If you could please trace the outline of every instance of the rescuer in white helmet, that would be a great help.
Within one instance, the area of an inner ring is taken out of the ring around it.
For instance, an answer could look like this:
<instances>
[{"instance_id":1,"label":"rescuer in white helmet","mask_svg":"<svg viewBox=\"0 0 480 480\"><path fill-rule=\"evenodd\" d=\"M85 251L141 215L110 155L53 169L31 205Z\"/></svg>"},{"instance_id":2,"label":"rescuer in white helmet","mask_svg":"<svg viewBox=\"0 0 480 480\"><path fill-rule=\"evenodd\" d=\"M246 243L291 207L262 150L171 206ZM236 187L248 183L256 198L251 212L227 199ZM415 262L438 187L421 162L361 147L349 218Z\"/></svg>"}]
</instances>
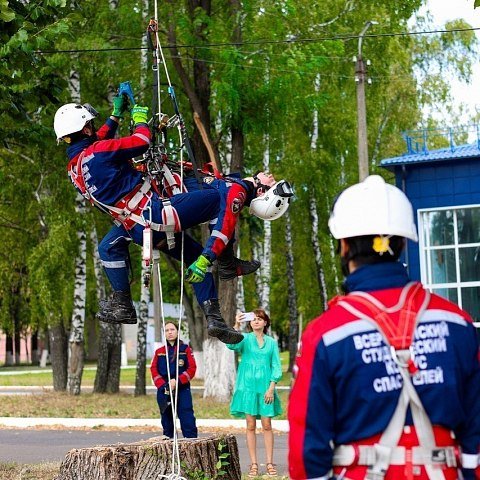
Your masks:
<instances>
[{"instance_id":1,"label":"rescuer in white helmet","mask_svg":"<svg viewBox=\"0 0 480 480\"><path fill-rule=\"evenodd\" d=\"M412 206L402 191L384 181L380 176L373 175L341 192L335 203L328 223L332 236L338 240L347 294L330 300L328 310L309 323L303 334L295 368L295 381L289 401L289 473L292 480L316 479L373 480L425 479L444 480L479 478L478 455L480 440L480 372L477 335L470 316L456 305L424 289L421 284L410 280L406 268L399 258L407 241L418 241Z\"/></svg>"},{"instance_id":2,"label":"rescuer in white helmet","mask_svg":"<svg viewBox=\"0 0 480 480\"><path fill-rule=\"evenodd\" d=\"M136 105L130 111L135 128L131 136L114 138L120 120L129 110L128 96L120 94L113 98L114 110L103 126L96 131L93 121L97 114L91 106L69 103L59 108L53 121L57 139L67 143L68 173L76 189L96 207L114 218L115 224L99 244L99 256L113 291L110 298L100 301L100 308L96 316L102 322L135 324L137 319L131 295L129 272L129 246L132 241L141 246L152 246L177 259L187 261L186 281L192 283L197 300L206 317L208 334L226 343L237 343L244 337L226 324L221 315L217 292L211 269L212 263L219 260L219 278L227 279L254 272L259 266L259 262L249 262L234 258L232 244L236 221L244 205L251 206L252 213L266 220L274 220L284 214L293 193L287 181L276 182L272 175L261 173L249 179L232 178L228 181L218 180L215 176L204 179L212 188L199 189L164 197L164 187L152 188L152 182L158 181L134 168L130 160L148 152L152 133L148 124L148 108ZM208 221L212 228L212 234L204 248L186 233L180 243L179 232Z\"/></svg>"}]
</instances>

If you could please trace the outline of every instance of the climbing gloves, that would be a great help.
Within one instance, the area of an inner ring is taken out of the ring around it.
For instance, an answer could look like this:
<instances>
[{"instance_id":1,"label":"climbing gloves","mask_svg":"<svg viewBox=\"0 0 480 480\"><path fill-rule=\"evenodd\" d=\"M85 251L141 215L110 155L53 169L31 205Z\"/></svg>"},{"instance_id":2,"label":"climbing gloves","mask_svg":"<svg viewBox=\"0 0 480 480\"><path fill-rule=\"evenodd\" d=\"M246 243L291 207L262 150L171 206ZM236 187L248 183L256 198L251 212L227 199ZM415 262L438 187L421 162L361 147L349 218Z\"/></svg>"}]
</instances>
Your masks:
<instances>
[{"instance_id":1,"label":"climbing gloves","mask_svg":"<svg viewBox=\"0 0 480 480\"><path fill-rule=\"evenodd\" d=\"M128 111L129 105L129 101L127 96L125 95L114 96L112 103L113 103L113 110L111 114L111 115L119 118L123 118L124 117L124 113Z\"/></svg>"},{"instance_id":2,"label":"climbing gloves","mask_svg":"<svg viewBox=\"0 0 480 480\"><path fill-rule=\"evenodd\" d=\"M132 119L135 125L139 124L140 123L148 123L148 107L144 107L137 104L131 110Z\"/></svg>"},{"instance_id":3,"label":"climbing gloves","mask_svg":"<svg viewBox=\"0 0 480 480\"><path fill-rule=\"evenodd\" d=\"M129 110L129 98L125 95L118 95L113 98L113 110L111 115L119 118L123 118L125 113ZM148 107L141 106L136 104L132 107L131 113L132 119L135 125L142 123L148 124Z\"/></svg>"},{"instance_id":4,"label":"climbing gloves","mask_svg":"<svg viewBox=\"0 0 480 480\"><path fill-rule=\"evenodd\" d=\"M185 281L189 283L198 283L203 281L207 272L207 271L212 264L208 258L204 255L200 255L197 260L190 265L187 269L185 273Z\"/></svg>"}]
</instances>

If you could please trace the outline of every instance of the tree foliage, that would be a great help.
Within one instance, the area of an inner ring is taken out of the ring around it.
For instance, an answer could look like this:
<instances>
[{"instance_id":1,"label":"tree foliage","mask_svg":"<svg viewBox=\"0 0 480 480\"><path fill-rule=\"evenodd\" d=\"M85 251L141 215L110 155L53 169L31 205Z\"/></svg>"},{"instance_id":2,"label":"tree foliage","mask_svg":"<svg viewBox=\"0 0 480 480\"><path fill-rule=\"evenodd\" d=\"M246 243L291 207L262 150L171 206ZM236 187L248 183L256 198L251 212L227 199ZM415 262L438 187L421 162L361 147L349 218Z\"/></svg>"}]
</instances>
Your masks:
<instances>
[{"instance_id":1,"label":"tree foliage","mask_svg":"<svg viewBox=\"0 0 480 480\"><path fill-rule=\"evenodd\" d=\"M386 1L331 0L317 4L301 0L263 1L250 0L233 7L234 3L221 0L199 3L187 0L159 2L159 25L166 61L190 134L196 136L184 84L172 65L177 55L181 57L187 76L199 84L206 73L209 87L199 103L208 109L208 131L223 160L230 154L230 131L240 128L245 140L243 173L250 174L261 168L268 133L272 172L293 182L297 194L291 208L295 274L299 310L307 320L322 310L310 238L309 201L316 199L321 227L320 240L329 296L337 291L333 269L332 244L326 226L332 201L339 190L358 179L354 58L358 49L358 35L367 20L378 20L363 42L363 57L372 61L367 71L373 83L367 90L368 135L371 173L384 173L377 167L381 159L404 152L401 132L419 126L425 106L451 102L447 74L469 80L476 46L473 31L430 35L383 35L408 31L407 22L424 2L418 0ZM145 68L140 51L145 28L140 0L125 0L112 10L108 2L51 0L40 2L0 1L0 226L2 233L2 254L0 258L0 327L4 330L12 329L12 311L25 326L60 322L70 317L77 229L95 222L100 237L109 227L109 220L95 211L81 217L74 212L74 191L66 176L64 148L56 146L52 126L53 114L61 104L69 101L68 81L71 70L80 73L82 101L92 103L105 120L110 111L109 97L120 81L131 81L137 97L148 104L152 97L152 81L140 79ZM276 330L287 332L285 220L273 222L272 316ZM242 214L242 251L247 257L254 237L262 234L260 221ZM168 299L178 298L178 275L169 272L163 280ZM246 277L247 309L256 305L253 280ZM162 75L163 110L172 113L166 90L166 78ZM319 114L318 139L313 149L312 140L315 110ZM416 19L416 30L428 29L429 17ZM457 20L445 26L449 29L465 28L465 22ZM90 271L88 295L94 297L94 278ZM138 300L140 279L137 271L133 294ZM86 302L92 316L94 301ZM125 135L129 130L126 122L120 130ZM168 43L174 32L175 49ZM139 251L133 250L136 265Z\"/></svg>"}]
</instances>

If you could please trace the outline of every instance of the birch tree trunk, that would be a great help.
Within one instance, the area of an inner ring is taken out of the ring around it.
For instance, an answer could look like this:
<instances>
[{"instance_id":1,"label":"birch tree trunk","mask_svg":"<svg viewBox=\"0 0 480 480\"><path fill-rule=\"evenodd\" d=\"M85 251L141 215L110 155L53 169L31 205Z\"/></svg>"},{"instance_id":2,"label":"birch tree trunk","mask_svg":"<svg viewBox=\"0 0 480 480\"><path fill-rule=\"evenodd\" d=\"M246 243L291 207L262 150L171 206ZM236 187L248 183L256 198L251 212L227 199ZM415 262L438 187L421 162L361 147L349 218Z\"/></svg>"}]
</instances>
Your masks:
<instances>
[{"instance_id":1,"label":"birch tree trunk","mask_svg":"<svg viewBox=\"0 0 480 480\"><path fill-rule=\"evenodd\" d=\"M232 394L235 382L236 375L235 356L233 351L227 349L223 343L216 339L208 337L203 343L204 386L204 398L212 397L217 401L228 401ZM219 302L222 316L227 324L231 326L234 324L236 309L237 279L227 281L217 282L219 294Z\"/></svg>"},{"instance_id":2,"label":"birch tree trunk","mask_svg":"<svg viewBox=\"0 0 480 480\"><path fill-rule=\"evenodd\" d=\"M256 271L255 275L257 294L259 301L259 306L265 310L268 315L270 314L270 293L271 271L271 221L264 221L264 234L263 243L257 240L254 240L254 247L255 258L259 259L261 263L260 268ZM264 137L265 148L263 160L263 170L267 172L269 169L270 159L269 136L267 133Z\"/></svg>"},{"instance_id":3,"label":"birch tree trunk","mask_svg":"<svg viewBox=\"0 0 480 480\"><path fill-rule=\"evenodd\" d=\"M203 350L205 371L204 376L204 397L213 397L217 400L228 401L233 391L236 373L234 353L226 348L221 342L215 339L209 339L205 341ZM239 172L243 171L244 153L244 134L240 110L237 119L233 120L230 126L228 142L231 148L229 154L230 171ZM233 326L236 310L237 279L227 281L217 282L219 297L219 301L223 318L228 325ZM238 45L242 40L242 26L241 5L238 0L230 0L228 6L230 10L230 16L233 20L233 26L231 38L234 43ZM238 239L239 227L237 224L236 233Z\"/></svg>"},{"instance_id":4,"label":"birch tree trunk","mask_svg":"<svg viewBox=\"0 0 480 480\"><path fill-rule=\"evenodd\" d=\"M329 239L329 245L330 255L332 262L332 269L334 273L335 283L335 294L339 294L340 292L340 284L338 268L337 269L336 249L334 243L334 238L330 234ZM331 212L331 207L329 202L327 198L327 212Z\"/></svg>"},{"instance_id":5,"label":"birch tree trunk","mask_svg":"<svg viewBox=\"0 0 480 480\"><path fill-rule=\"evenodd\" d=\"M224 344L218 340L213 338L208 338L204 343L203 350L204 368L204 398L213 398L215 401L226 402L230 401L233 391L236 377L234 352L226 348Z\"/></svg>"},{"instance_id":6,"label":"birch tree trunk","mask_svg":"<svg viewBox=\"0 0 480 480\"><path fill-rule=\"evenodd\" d=\"M119 391L121 358L121 345L122 341L121 328L121 324L113 323L99 322L100 329L98 358L94 389L95 393L116 393ZM98 240L95 226L91 229L90 238L93 249L94 270L97 287L97 297L100 299L106 297L104 275L98 251Z\"/></svg>"},{"instance_id":7,"label":"birch tree trunk","mask_svg":"<svg viewBox=\"0 0 480 480\"><path fill-rule=\"evenodd\" d=\"M319 242L319 230L316 197L313 189L311 189L309 197L309 210L312 228L311 233L312 246L314 251L317 279L324 311L327 309L328 298L326 282L324 270L324 265L323 258Z\"/></svg>"},{"instance_id":8,"label":"birch tree trunk","mask_svg":"<svg viewBox=\"0 0 480 480\"><path fill-rule=\"evenodd\" d=\"M136 376L135 381L135 396L146 395L146 382L145 378L146 370L146 338L148 318L148 306L150 299L150 295L149 288L145 286L144 282L142 281L141 295L140 302L138 319L137 342ZM145 274L149 268L145 266L144 262L142 260L142 273L141 278L143 279Z\"/></svg>"},{"instance_id":9,"label":"birch tree trunk","mask_svg":"<svg viewBox=\"0 0 480 480\"><path fill-rule=\"evenodd\" d=\"M315 194L315 190L312 186L309 193L309 206L311 222L312 226L311 235L312 244L314 252L317 276L317 280L324 310L326 311L328 299L326 283L322 253L320 248L319 237L318 221L317 202ZM311 150L316 151L318 147L319 117L318 111L316 108L313 113L313 120L311 140ZM315 91L318 94L320 90L320 75L318 74L315 79L314 83Z\"/></svg>"},{"instance_id":10,"label":"birch tree trunk","mask_svg":"<svg viewBox=\"0 0 480 480\"><path fill-rule=\"evenodd\" d=\"M81 387L81 380L83 372L84 362L84 337L85 315L86 293L86 234L84 230L79 230L77 234L79 245L79 252L75 262L75 272L74 301L69 341L68 360L68 376L67 389L70 394L79 395ZM81 99L80 91L80 78L78 70L71 70L69 78L69 89L73 103L80 103ZM85 215L85 199L77 192L76 201L76 210L78 214Z\"/></svg>"},{"instance_id":11,"label":"birch tree trunk","mask_svg":"<svg viewBox=\"0 0 480 480\"><path fill-rule=\"evenodd\" d=\"M289 338L288 342L289 348L289 362L288 371L291 372L294 365L297 352L298 326L298 316L297 299L295 283L294 266L293 246L290 213L287 209L286 215L286 226L285 237L287 248L287 253L286 257L287 263L288 304L289 312Z\"/></svg>"},{"instance_id":12,"label":"birch tree trunk","mask_svg":"<svg viewBox=\"0 0 480 480\"><path fill-rule=\"evenodd\" d=\"M140 71L140 89L141 103L145 105L145 100L143 92L145 92L146 88L146 81L148 70L148 58L149 52L148 48L147 35L143 34L141 42ZM142 0L141 4L142 12L142 21L143 25L147 24L150 17L150 4L149 0Z\"/></svg>"},{"instance_id":13,"label":"birch tree trunk","mask_svg":"<svg viewBox=\"0 0 480 480\"><path fill-rule=\"evenodd\" d=\"M80 394L81 385L84 363L84 335L85 315L86 293L86 255L87 245L85 231L82 230L77 232L78 245L79 251L75 264L74 306L73 307L72 318L69 341L68 370L68 376L67 389L69 394L76 395ZM76 200L77 204L77 211L84 216L85 207L82 195L77 194Z\"/></svg>"}]
</instances>

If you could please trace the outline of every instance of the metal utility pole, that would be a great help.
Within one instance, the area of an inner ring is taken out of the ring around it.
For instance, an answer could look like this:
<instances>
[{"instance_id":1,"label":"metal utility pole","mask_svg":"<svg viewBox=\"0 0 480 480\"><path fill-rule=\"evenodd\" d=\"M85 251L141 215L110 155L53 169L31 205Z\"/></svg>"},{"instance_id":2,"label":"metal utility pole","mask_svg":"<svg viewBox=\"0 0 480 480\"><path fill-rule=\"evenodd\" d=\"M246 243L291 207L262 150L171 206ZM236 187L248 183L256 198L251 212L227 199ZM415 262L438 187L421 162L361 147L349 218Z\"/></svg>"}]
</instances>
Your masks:
<instances>
[{"instance_id":1,"label":"metal utility pole","mask_svg":"<svg viewBox=\"0 0 480 480\"><path fill-rule=\"evenodd\" d=\"M362 44L364 35L370 26L379 23L374 21L367 21L359 36L358 43L358 56L354 59L355 63L355 79L357 86L356 90L357 96L357 124L358 146L358 155L359 177L360 181L364 180L369 174L368 157L368 149L367 126L365 92L365 83L369 81L366 74L366 64L362 57Z\"/></svg>"}]
</instances>

